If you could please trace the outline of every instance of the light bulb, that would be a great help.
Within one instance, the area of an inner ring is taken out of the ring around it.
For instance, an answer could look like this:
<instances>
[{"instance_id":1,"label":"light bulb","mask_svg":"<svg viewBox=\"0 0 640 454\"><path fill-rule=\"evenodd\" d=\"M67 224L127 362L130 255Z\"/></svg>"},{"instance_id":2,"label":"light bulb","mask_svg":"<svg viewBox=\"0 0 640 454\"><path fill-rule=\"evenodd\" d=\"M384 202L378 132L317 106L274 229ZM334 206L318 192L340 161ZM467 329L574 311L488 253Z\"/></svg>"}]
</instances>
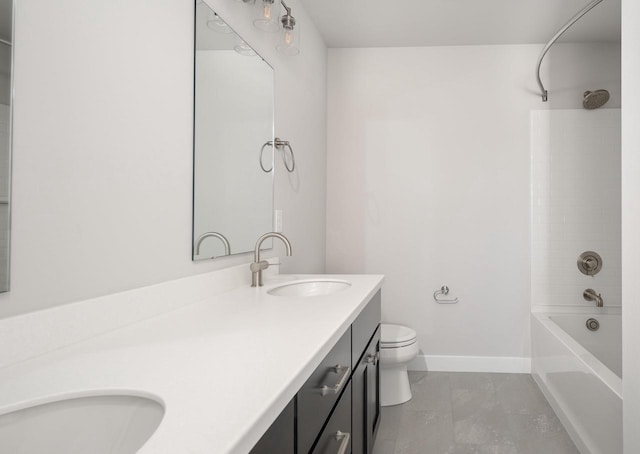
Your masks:
<instances>
[{"instance_id":1,"label":"light bulb","mask_svg":"<svg viewBox=\"0 0 640 454\"><path fill-rule=\"evenodd\" d=\"M286 55L290 56L294 56L300 54L299 43L299 35L297 31L292 24L284 26L284 31L282 34L278 45L276 46L278 51Z\"/></svg>"},{"instance_id":2,"label":"light bulb","mask_svg":"<svg viewBox=\"0 0 640 454\"><path fill-rule=\"evenodd\" d=\"M271 32L276 32L280 29L279 10L280 3L276 4L275 0L257 0L258 2L255 11L255 18L253 22L256 27L264 31Z\"/></svg>"},{"instance_id":3,"label":"light bulb","mask_svg":"<svg viewBox=\"0 0 640 454\"><path fill-rule=\"evenodd\" d=\"M289 46L292 44L293 40L293 34L292 30L285 30L284 37L284 43Z\"/></svg>"}]
</instances>

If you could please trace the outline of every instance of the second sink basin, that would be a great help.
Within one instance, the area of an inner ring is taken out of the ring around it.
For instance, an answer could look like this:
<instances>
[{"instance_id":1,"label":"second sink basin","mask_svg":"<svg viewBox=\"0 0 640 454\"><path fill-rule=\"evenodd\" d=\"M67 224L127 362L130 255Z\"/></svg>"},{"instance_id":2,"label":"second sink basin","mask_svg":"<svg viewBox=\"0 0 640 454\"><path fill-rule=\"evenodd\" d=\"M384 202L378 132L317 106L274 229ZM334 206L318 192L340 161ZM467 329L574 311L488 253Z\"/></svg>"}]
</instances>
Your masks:
<instances>
[{"instance_id":1,"label":"second sink basin","mask_svg":"<svg viewBox=\"0 0 640 454\"><path fill-rule=\"evenodd\" d=\"M72 398L33 406L0 415L0 449L1 453L22 454L60 453L69 454L135 454L155 431L164 416L164 406L151 398L126 395L102 395L96 396Z\"/></svg>"},{"instance_id":2,"label":"second sink basin","mask_svg":"<svg viewBox=\"0 0 640 454\"><path fill-rule=\"evenodd\" d=\"M345 281L329 279L322 279L318 280L312 280L295 282L275 287L268 291L267 293L274 296L295 297L308 297L332 294L351 287L351 283Z\"/></svg>"}]
</instances>

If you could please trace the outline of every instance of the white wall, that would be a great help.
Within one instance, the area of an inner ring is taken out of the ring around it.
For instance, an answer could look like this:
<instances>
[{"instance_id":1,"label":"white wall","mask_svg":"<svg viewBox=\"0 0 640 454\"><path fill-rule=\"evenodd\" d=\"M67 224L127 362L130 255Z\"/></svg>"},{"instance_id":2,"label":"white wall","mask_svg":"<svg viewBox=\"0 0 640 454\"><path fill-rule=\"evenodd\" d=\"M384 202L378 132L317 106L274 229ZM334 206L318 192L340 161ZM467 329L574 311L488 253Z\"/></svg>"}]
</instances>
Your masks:
<instances>
[{"instance_id":1,"label":"white wall","mask_svg":"<svg viewBox=\"0 0 640 454\"><path fill-rule=\"evenodd\" d=\"M383 320L416 328L421 349L425 355L526 357L529 353L529 134L529 110L540 105L539 99L530 94L535 83L530 70L537 56L538 46L480 46L458 47L349 50L329 50L328 250L327 263L328 271L385 273ZM431 294L445 284L450 287L452 295L461 298L458 305L437 305Z\"/></svg>"},{"instance_id":2,"label":"white wall","mask_svg":"<svg viewBox=\"0 0 640 454\"><path fill-rule=\"evenodd\" d=\"M589 287L602 295L606 306L621 306L621 192L620 177L621 169L620 154L621 150L620 109L602 109L597 110L571 109L532 111L532 200L532 306L592 306L596 303L584 301L583 291ZM602 257L603 267L595 276L586 276L579 271L577 264L578 256L585 251L595 251Z\"/></svg>"},{"instance_id":3,"label":"white wall","mask_svg":"<svg viewBox=\"0 0 640 454\"><path fill-rule=\"evenodd\" d=\"M583 93L588 90L607 89L610 93L610 101L602 108L621 108L621 48L619 43L557 43L549 51L543 63L543 69L547 74L543 76L543 82L549 93L549 100L545 107L555 109L582 109Z\"/></svg>"},{"instance_id":4,"label":"white wall","mask_svg":"<svg viewBox=\"0 0 640 454\"><path fill-rule=\"evenodd\" d=\"M640 293L640 264L637 259L640 255L640 171L640 95L640 12L640 3L635 0L622 0L623 42L623 83L624 103L622 113L622 257L623 334L624 414L624 453L640 453L640 432L637 425L640 420L640 363L638 359L638 347L640 343L640 305L637 300Z\"/></svg>"},{"instance_id":5,"label":"white wall","mask_svg":"<svg viewBox=\"0 0 640 454\"><path fill-rule=\"evenodd\" d=\"M251 261L247 255L197 264L191 262L191 187L193 103L193 2L136 0L104 2L63 0L55 2L17 2L15 28L15 87L11 291L0 296L0 317L129 289ZM293 241L295 256L288 260L285 268L303 272L324 271L324 176L326 47L297 2L292 4L303 33L301 56L288 58L275 53L275 38L253 30L246 4L221 0L209 0L213 7L274 66L276 79L276 131L295 145L299 164L299 184L292 189L286 176L279 181L275 199L286 215L284 231Z\"/></svg>"},{"instance_id":6,"label":"white wall","mask_svg":"<svg viewBox=\"0 0 640 454\"><path fill-rule=\"evenodd\" d=\"M530 264L530 110L547 108L570 108L580 104L585 89L606 88L619 93L619 46L562 45L552 50L555 64L545 60L542 71L553 102L541 103L533 69L542 45L414 48L336 49L329 50L327 266L328 272L371 272L386 274L383 304L383 320L415 327L423 354L429 355L529 358ZM598 78L562 67L559 62L570 53L596 58L607 47L617 61ZM431 295L445 283L460 300L458 305L437 305ZM573 78L573 88L554 92L567 78ZM600 86L604 80L617 80L617 86Z\"/></svg>"}]
</instances>

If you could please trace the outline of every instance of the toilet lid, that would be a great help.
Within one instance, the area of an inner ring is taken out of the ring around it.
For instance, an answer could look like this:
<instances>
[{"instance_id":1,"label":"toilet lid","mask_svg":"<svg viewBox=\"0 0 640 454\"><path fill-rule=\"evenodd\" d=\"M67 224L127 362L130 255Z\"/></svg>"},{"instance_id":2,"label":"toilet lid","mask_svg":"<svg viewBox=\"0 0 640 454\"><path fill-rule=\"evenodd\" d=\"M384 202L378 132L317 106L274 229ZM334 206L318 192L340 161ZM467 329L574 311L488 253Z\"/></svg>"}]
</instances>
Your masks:
<instances>
[{"instance_id":1,"label":"toilet lid","mask_svg":"<svg viewBox=\"0 0 640 454\"><path fill-rule=\"evenodd\" d=\"M410 345L416 341L417 333L412 329L401 325L385 324L381 324L381 347L396 347Z\"/></svg>"}]
</instances>

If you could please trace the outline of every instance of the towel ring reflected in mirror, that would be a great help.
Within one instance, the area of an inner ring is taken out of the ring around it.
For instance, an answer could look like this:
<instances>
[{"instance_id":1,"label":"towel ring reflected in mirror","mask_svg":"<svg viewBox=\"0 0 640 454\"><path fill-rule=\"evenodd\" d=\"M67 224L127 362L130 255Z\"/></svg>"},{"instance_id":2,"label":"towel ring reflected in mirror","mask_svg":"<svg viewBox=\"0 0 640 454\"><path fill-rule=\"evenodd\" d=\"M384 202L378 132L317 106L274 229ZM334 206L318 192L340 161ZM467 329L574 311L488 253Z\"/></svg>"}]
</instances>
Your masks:
<instances>
[{"instance_id":1,"label":"towel ring reflected in mirror","mask_svg":"<svg viewBox=\"0 0 640 454\"><path fill-rule=\"evenodd\" d=\"M268 146L274 147L278 150L282 150L282 157L283 163L287 171L291 174L295 169L295 156L292 148L289 141L282 140L276 137L275 140L266 142L262 147L260 151L259 161L261 169L266 173L272 172L273 167L268 169L264 167L263 161L263 157L264 149ZM291 160L291 165L288 164L286 149L288 149Z\"/></svg>"}]
</instances>

